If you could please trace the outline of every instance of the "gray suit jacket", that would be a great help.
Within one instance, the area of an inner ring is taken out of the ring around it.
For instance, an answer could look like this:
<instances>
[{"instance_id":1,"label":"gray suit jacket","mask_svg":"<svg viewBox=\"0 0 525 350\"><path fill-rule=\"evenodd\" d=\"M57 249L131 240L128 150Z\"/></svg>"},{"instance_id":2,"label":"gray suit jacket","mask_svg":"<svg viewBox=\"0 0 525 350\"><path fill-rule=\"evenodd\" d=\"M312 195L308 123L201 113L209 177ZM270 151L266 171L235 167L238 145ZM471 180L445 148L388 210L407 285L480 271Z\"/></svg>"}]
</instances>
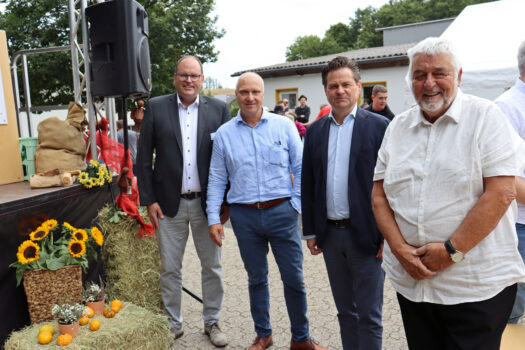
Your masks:
<instances>
[{"instance_id":1,"label":"gray suit jacket","mask_svg":"<svg viewBox=\"0 0 525 350\"><path fill-rule=\"evenodd\" d=\"M149 100L141 127L136 165L141 205L147 205L158 202L164 215L172 217L177 214L179 206L183 172L182 140L176 94L171 94L153 98ZM213 143L210 137L221 125L232 118L227 105L220 100L200 95L198 112L197 149L197 163L201 189L201 202L202 208L206 213L207 184ZM156 157L153 165L153 154L155 150Z\"/></svg>"}]
</instances>

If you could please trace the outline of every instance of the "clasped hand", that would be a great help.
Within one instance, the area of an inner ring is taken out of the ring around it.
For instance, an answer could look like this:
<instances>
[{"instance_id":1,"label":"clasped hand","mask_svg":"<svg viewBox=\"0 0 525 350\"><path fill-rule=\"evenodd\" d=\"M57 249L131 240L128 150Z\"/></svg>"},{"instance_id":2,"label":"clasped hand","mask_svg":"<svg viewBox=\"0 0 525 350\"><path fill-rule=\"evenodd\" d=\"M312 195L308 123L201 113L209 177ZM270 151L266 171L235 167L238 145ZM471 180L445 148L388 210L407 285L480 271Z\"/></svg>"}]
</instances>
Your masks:
<instances>
[{"instance_id":1,"label":"clasped hand","mask_svg":"<svg viewBox=\"0 0 525 350\"><path fill-rule=\"evenodd\" d=\"M414 279L419 280L427 279L433 277L438 272L450 267L453 263L448 253L445 248L443 243L429 243L418 248L407 244L396 250L394 254L404 268Z\"/></svg>"}]
</instances>

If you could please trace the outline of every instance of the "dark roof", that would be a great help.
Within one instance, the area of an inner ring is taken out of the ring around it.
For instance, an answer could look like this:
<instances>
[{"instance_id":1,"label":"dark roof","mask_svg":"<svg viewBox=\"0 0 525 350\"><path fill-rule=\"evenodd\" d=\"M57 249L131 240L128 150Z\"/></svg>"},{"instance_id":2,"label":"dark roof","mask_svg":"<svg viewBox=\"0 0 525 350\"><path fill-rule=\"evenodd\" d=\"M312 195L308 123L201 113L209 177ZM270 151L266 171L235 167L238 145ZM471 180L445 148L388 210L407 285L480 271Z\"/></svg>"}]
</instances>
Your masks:
<instances>
[{"instance_id":1,"label":"dark roof","mask_svg":"<svg viewBox=\"0 0 525 350\"><path fill-rule=\"evenodd\" d=\"M417 43L409 43L407 44L402 44L361 49L340 53L323 56L288 62L267 66L235 72L231 77L239 76L246 72L255 72L263 76L268 76L277 73L284 75L291 74L300 70L304 73L318 71L323 67L331 60L337 56L345 56L356 61L360 64L370 62L381 62L403 60L407 60L407 50Z\"/></svg>"}]
</instances>

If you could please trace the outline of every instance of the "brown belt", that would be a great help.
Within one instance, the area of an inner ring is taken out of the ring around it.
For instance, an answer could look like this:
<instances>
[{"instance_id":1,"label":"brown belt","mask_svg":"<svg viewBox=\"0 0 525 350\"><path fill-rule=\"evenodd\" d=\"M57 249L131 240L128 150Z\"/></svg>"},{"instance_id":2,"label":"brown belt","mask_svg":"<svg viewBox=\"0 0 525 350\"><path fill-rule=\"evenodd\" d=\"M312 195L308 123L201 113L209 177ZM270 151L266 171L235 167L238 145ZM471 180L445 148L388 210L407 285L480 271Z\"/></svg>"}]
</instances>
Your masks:
<instances>
[{"instance_id":1,"label":"brown belt","mask_svg":"<svg viewBox=\"0 0 525 350\"><path fill-rule=\"evenodd\" d=\"M253 207L259 209L267 209L274 206L279 204L287 200L290 200L290 197L282 197L284 198L279 198L272 200L263 202L249 203L235 203L242 206Z\"/></svg>"}]
</instances>

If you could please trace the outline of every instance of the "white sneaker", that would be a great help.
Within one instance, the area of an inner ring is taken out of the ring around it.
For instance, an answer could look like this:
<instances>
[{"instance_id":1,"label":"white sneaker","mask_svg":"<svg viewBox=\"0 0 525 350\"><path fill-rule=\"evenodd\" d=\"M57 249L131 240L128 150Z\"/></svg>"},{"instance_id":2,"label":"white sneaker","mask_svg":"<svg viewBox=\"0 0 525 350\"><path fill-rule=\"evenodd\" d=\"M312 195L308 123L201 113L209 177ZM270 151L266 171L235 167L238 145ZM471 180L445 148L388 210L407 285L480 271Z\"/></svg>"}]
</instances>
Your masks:
<instances>
[{"instance_id":1,"label":"white sneaker","mask_svg":"<svg viewBox=\"0 0 525 350\"><path fill-rule=\"evenodd\" d=\"M228 343L227 335L223 332L221 330L217 322L213 324L208 326L205 325L205 334L209 337L210 341L214 346L219 347L223 347L227 345Z\"/></svg>"}]
</instances>

